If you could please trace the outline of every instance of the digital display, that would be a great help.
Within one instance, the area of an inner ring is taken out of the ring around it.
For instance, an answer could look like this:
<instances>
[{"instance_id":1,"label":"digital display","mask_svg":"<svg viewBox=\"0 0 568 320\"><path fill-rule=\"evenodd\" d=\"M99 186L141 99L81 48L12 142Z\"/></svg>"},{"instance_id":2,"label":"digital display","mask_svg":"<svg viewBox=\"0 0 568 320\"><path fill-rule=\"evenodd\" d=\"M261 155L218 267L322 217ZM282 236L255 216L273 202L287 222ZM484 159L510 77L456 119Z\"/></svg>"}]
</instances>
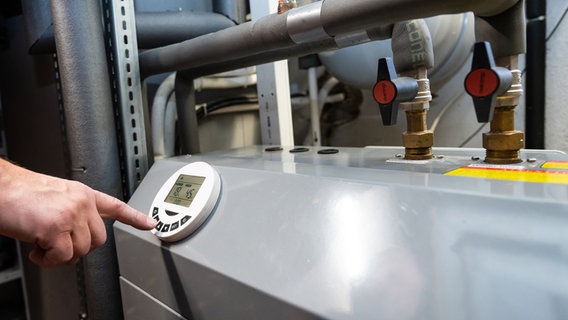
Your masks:
<instances>
[{"instance_id":1,"label":"digital display","mask_svg":"<svg viewBox=\"0 0 568 320\"><path fill-rule=\"evenodd\" d=\"M205 177L196 176L180 174L164 201L167 203L169 203L186 207L189 207L195 198L197 193L201 187L205 179Z\"/></svg>"}]
</instances>

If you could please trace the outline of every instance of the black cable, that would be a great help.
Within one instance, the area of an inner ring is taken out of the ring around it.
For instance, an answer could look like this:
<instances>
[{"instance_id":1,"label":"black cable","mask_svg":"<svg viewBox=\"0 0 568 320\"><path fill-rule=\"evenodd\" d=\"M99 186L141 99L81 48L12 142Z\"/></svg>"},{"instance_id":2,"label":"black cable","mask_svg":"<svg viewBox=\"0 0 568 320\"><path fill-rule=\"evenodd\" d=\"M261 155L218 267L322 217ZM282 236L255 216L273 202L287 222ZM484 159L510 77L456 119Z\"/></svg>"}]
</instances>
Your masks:
<instances>
[{"instance_id":1,"label":"black cable","mask_svg":"<svg viewBox=\"0 0 568 320\"><path fill-rule=\"evenodd\" d=\"M488 123L483 123L477 130L466 139L463 143L459 145L459 148L461 148L465 146L468 143L476 136L480 133L487 124Z\"/></svg>"},{"instance_id":2,"label":"black cable","mask_svg":"<svg viewBox=\"0 0 568 320\"><path fill-rule=\"evenodd\" d=\"M204 105L197 110L197 114L198 120L205 118L209 113L225 108L238 105L251 104L258 103L258 99L251 97L235 97L237 98L232 98L220 100L208 103Z\"/></svg>"},{"instance_id":3,"label":"black cable","mask_svg":"<svg viewBox=\"0 0 568 320\"><path fill-rule=\"evenodd\" d=\"M549 41L550 39L558 29L559 27L562 23L565 17L567 16L568 12L568 6L563 13L561 17L557 23L549 34L546 38L546 41Z\"/></svg>"}]
</instances>

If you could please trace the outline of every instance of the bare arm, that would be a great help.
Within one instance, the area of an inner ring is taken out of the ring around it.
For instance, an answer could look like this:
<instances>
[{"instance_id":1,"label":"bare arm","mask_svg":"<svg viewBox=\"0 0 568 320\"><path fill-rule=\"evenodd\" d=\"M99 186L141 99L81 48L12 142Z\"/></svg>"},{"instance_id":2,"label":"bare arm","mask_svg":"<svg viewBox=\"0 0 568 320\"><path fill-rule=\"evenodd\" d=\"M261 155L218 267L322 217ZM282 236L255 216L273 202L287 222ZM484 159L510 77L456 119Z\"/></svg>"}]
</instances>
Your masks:
<instances>
[{"instance_id":1,"label":"bare arm","mask_svg":"<svg viewBox=\"0 0 568 320\"><path fill-rule=\"evenodd\" d=\"M17 166L0 159L0 234L26 242L36 244L36 248L31 251L29 257L31 261L41 266L50 267L66 263L74 263L83 256L106 241L106 234L103 219L114 219L143 230L153 229L156 221L115 198L92 189L81 183L36 173Z\"/></svg>"}]
</instances>

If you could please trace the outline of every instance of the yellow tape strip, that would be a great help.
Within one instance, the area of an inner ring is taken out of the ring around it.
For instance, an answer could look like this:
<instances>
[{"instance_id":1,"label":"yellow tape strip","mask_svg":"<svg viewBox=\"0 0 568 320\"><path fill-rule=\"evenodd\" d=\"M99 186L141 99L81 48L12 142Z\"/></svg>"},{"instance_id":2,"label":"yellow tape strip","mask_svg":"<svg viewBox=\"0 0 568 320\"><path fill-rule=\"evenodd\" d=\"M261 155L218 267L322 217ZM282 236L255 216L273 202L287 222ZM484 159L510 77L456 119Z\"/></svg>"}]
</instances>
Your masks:
<instances>
[{"instance_id":1,"label":"yellow tape strip","mask_svg":"<svg viewBox=\"0 0 568 320\"><path fill-rule=\"evenodd\" d=\"M551 169L568 169L568 161L548 161L542 165L542 168Z\"/></svg>"},{"instance_id":2,"label":"yellow tape strip","mask_svg":"<svg viewBox=\"0 0 568 320\"><path fill-rule=\"evenodd\" d=\"M562 171L532 170L506 169L472 167L462 167L446 173L446 175L480 178L517 181L541 183L564 184L568 184L568 172Z\"/></svg>"}]
</instances>

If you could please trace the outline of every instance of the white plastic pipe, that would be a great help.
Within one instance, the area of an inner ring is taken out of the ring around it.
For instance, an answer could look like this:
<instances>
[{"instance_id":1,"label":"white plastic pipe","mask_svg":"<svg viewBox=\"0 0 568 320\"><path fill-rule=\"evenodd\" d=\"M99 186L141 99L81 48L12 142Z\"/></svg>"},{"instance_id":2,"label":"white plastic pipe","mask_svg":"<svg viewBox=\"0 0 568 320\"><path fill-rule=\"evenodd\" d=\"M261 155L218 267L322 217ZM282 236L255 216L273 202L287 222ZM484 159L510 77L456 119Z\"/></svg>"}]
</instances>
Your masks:
<instances>
[{"instance_id":1,"label":"white plastic pipe","mask_svg":"<svg viewBox=\"0 0 568 320\"><path fill-rule=\"evenodd\" d=\"M317 69L316 67L308 68L308 75L309 95L310 107L311 129L311 139L312 145L317 146L321 146L321 141L320 116L320 111L318 99Z\"/></svg>"}]
</instances>

